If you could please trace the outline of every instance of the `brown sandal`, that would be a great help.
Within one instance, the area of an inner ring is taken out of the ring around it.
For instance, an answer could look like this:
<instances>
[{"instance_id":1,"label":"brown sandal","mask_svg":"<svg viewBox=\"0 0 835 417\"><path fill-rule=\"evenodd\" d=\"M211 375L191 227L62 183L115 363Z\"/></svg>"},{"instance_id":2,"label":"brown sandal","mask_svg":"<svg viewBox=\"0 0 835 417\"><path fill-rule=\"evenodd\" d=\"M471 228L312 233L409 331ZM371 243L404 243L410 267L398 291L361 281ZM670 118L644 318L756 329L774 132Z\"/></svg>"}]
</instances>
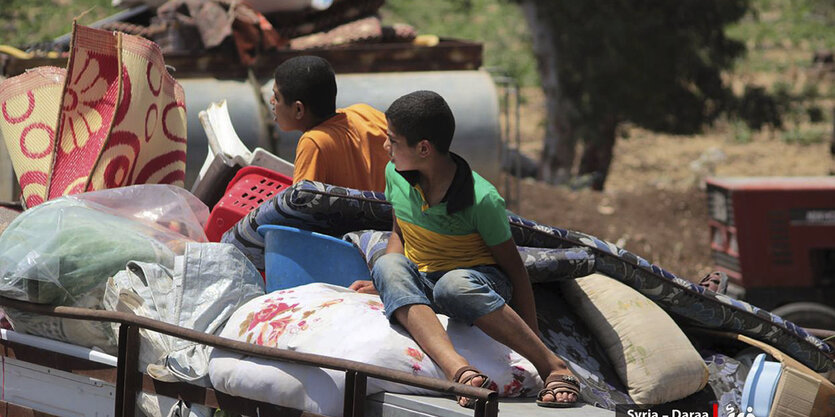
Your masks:
<instances>
[{"instance_id":1,"label":"brown sandal","mask_svg":"<svg viewBox=\"0 0 835 417\"><path fill-rule=\"evenodd\" d=\"M536 404L543 407L561 408L565 408L577 406L580 399L580 384L576 377L569 375L551 375L546 379L543 389L538 392ZM576 400L572 402L561 402L556 400L557 393L571 393L575 394ZM550 394L555 398L554 401L547 402L543 401L544 396ZM553 383L554 385L549 388Z\"/></svg>"},{"instance_id":2,"label":"brown sandal","mask_svg":"<svg viewBox=\"0 0 835 417\"><path fill-rule=\"evenodd\" d=\"M469 382L473 379L479 377L483 378L483 383L479 386L482 388L486 388L490 385L491 381L488 376L485 375L475 368L471 366L463 366L456 371L451 381L462 384L469 385ZM456 400L462 407L469 408L475 408L475 399L461 396L456 396ZM473 372L475 373L461 380L462 375L466 372ZM466 400L465 404L461 404L462 399Z\"/></svg>"}]
</instances>

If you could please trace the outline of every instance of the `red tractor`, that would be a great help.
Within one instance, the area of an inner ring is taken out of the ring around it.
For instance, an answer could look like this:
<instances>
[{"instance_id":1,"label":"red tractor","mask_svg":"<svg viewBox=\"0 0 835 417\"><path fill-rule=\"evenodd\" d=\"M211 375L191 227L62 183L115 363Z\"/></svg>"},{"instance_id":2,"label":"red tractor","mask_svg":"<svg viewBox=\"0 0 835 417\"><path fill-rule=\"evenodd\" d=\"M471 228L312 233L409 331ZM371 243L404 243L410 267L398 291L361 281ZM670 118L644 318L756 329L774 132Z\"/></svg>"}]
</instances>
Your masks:
<instances>
[{"instance_id":1,"label":"red tractor","mask_svg":"<svg viewBox=\"0 0 835 417\"><path fill-rule=\"evenodd\" d=\"M712 257L718 270L729 276L728 294L770 311L803 327L819 329L835 329L835 177L762 177L758 178L708 178L707 187Z\"/></svg>"}]
</instances>

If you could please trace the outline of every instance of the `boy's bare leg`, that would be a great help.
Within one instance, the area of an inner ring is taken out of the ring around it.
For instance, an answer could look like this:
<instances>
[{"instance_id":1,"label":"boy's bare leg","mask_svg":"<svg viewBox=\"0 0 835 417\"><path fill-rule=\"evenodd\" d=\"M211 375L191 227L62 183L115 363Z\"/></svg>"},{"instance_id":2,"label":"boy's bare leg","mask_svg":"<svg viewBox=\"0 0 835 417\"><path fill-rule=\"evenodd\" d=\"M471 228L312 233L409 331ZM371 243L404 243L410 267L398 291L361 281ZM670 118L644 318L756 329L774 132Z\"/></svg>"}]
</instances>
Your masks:
<instances>
[{"instance_id":1,"label":"boy's bare leg","mask_svg":"<svg viewBox=\"0 0 835 417\"><path fill-rule=\"evenodd\" d=\"M533 363L543 381L551 374L564 375L571 374L565 362L548 349L540 339L512 308L505 304L500 308L477 319L474 324L492 338L509 347ZM573 402L578 400L573 393L557 393L556 398L550 395L545 395L543 401Z\"/></svg>"},{"instance_id":2,"label":"boy's bare leg","mask_svg":"<svg viewBox=\"0 0 835 417\"><path fill-rule=\"evenodd\" d=\"M464 366L469 365L468 361L455 350L445 330L439 321L435 313L429 306L422 304L413 304L401 307L395 311L394 315L402 326L403 325L417 343L441 368L448 378L452 378L457 370ZM468 383L477 387L483 383L483 378L475 377ZM467 371L461 376L462 380L474 372Z\"/></svg>"}]
</instances>

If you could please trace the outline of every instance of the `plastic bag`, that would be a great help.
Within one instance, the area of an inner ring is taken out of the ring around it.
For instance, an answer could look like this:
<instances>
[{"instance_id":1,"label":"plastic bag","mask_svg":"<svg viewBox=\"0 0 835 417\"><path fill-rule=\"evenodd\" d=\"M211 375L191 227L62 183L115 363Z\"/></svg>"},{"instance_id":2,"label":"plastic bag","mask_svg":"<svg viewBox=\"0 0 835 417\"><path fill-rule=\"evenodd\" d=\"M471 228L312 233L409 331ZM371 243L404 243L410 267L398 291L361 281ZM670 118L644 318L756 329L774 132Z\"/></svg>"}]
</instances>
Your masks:
<instances>
[{"instance_id":1,"label":"plastic bag","mask_svg":"<svg viewBox=\"0 0 835 417\"><path fill-rule=\"evenodd\" d=\"M82 202L87 206L103 212L133 220L154 227L159 227L169 232L175 232L174 238L180 239L184 236L193 241L206 242L207 240L203 230L208 220L209 210L205 204L186 190L172 185L149 184L131 186L75 195L70 197ZM160 237L168 236L167 232Z\"/></svg>"},{"instance_id":2,"label":"plastic bag","mask_svg":"<svg viewBox=\"0 0 835 417\"><path fill-rule=\"evenodd\" d=\"M206 241L202 228L208 216L208 208L183 189L168 185L141 185L68 196L53 200L26 211L13 221L0 237L0 295L36 303L100 309L107 279L125 268L128 261L150 262L173 267L174 257L183 253L187 241ZM90 347L97 347L109 352L115 351L115 338L109 326L96 323L28 314L12 309L6 310L16 330Z\"/></svg>"},{"instance_id":3,"label":"plastic bag","mask_svg":"<svg viewBox=\"0 0 835 417\"><path fill-rule=\"evenodd\" d=\"M109 310L122 311L206 333L218 333L237 308L252 299L264 294L264 283L260 274L246 257L232 245L216 243L189 243L183 257L178 256L173 269L154 264L130 261L125 269L108 280L103 301L104 307ZM140 369L155 379L170 382L183 381L209 387L208 373L208 360L212 347L140 328L141 343L139 353ZM118 331L118 323L112 323L114 333Z\"/></svg>"}]
</instances>

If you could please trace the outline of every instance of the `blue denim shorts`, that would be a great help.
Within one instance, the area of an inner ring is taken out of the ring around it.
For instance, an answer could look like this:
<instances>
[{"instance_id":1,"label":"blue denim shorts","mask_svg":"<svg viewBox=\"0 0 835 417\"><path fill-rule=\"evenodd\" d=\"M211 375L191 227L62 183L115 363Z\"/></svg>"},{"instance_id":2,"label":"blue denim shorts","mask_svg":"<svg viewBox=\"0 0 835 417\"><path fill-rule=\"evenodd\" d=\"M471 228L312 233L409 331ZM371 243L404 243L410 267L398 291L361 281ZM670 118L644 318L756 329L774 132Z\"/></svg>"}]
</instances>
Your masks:
<instances>
[{"instance_id":1,"label":"blue denim shorts","mask_svg":"<svg viewBox=\"0 0 835 417\"><path fill-rule=\"evenodd\" d=\"M419 271L417 266L402 254L392 253L380 257L375 264L371 273L372 279L385 307L385 313L389 320L393 320L393 313L401 307L413 304L424 304L429 306L436 312L466 323L471 324L477 319L502 307L512 297L512 286L507 276L496 266L484 265L475 267L425 273Z\"/></svg>"}]
</instances>

